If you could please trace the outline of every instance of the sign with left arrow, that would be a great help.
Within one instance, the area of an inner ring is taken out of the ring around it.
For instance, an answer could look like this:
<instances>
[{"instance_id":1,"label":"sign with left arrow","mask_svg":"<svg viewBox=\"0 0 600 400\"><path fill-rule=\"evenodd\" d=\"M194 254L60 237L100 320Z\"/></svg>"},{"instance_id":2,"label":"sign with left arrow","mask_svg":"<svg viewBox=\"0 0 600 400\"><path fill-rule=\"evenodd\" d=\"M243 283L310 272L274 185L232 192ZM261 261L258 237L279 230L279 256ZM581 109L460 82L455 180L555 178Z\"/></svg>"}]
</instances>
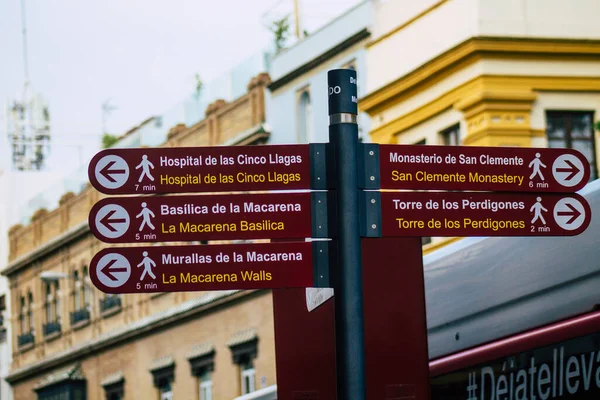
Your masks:
<instances>
[{"instance_id":1,"label":"sign with left arrow","mask_svg":"<svg viewBox=\"0 0 600 400\"><path fill-rule=\"evenodd\" d=\"M181 196L166 196L107 198L101 200L93 206L89 216L90 229L97 238L108 243L165 242L186 241L253 239L326 237L326 222L323 218L313 227L312 215L325 215L326 205L326 195L322 192L315 193L259 194L236 194Z\"/></svg>"},{"instance_id":2,"label":"sign with left arrow","mask_svg":"<svg viewBox=\"0 0 600 400\"><path fill-rule=\"evenodd\" d=\"M309 145L278 145L274 146L195 147L180 148L106 149L93 156L88 169L88 173L91 184L100 192L108 194L145 194L280 190L292 190L325 187L325 168L312 168L312 161L325 159L324 147Z\"/></svg>"},{"instance_id":3,"label":"sign with left arrow","mask_svg":"<svg viewBox=\"0 0 600 400\"><path fill-rule=\"evenodd\" d=\"M325 242L283 242L277 243L189 246L178 246L107 248L100 251L91 261L90 276L93 283L97 288L106 293L146 293L215 290L309 287L327 283L326 271L328 259L326 254L316 255L328 252Z\"/></svg>"}]
</instances>

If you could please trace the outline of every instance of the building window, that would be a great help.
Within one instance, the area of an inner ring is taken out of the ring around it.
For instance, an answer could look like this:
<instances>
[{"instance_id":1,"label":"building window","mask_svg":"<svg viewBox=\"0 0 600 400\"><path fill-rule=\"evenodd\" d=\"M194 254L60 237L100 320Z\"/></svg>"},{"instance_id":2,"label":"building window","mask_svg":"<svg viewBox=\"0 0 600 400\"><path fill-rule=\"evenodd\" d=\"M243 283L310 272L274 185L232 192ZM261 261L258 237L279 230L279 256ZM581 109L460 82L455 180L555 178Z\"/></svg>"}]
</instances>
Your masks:
<instances>
[{"instance_id":1,"label":"building window","mask_svg":"<svg viewBox=\"0 0 600 400\"><path fill-rule=\"evenodd\" d=\"M106 294L104 298L99 300L100 310L103 316L107 316L117 312L122 309L122 300L120 295L110 294Z\"/></svg>"},{"instance_id":2,"label":"building window","mask_svg":"<svg viewBox=\"0 0 600 400\"><path fill-rule=\"evenodd\" d=\"M26 296L21 296L20 301L21 303L19 319L20 325L20 331L17 340L18 347L33 346L35 340L34 335L33 328L32 311L31 306L33 298L30 291Z\"/></svg>"},{"instance_id":3,"label":"building window","mask_svg":"<svg viewBox=\"0 0 600 400\"><path fill-rule=\"evenodd\" d=\"M233 363L239 365L241 388L241 394L246 394L255 390L255 382L256 372L253 366L253 360L257 357L258 343L258 338L255 329L250 329L238 332L229 340L228 346L231 350Z\"/></svg>"},{"instance_id":4,"label":"building window","mask_svg":"<svg viewBox=\"0 0 600 400\"><path fill-rule=\"evenodd\" d=\"M413 144L418 145L426 145L427 141L425 138L421 140Z\"/></svg>"},{"instance_id":5,"label":"building window","mask_svg":"<svg viewBox=\"0 0 600 400\"><path fill-rule=\"evenodd\" d=\"M150 371L152 373L154 386L158 389L159 397L160 400L173 400L172 388L172 384L174 380L174 372L175 364L173 358L170 356L166 356L154 360L151 364Z\"/></svg>"},{"instance_id":6,"label":"building window","mask_svg":"<svg viewBox=\"0 0 600 400\"><path fill-rule=\"evenodd\" d=\"M44 336L54 335L60 333L61 329L59 318L58 289L58 281L52 282L45 283L45 303L44 305L46 317L46 321L43 327L43 332Z\"/></svg>"},{"instance_id":7,"label":"building window","mask_svg":"<svg viewBox=\"0 0 600 400\"><path fill-rule=\"evenodd\" d=\"M253 366L251 361L248 361L240 365L241 375L241 379L242 395L250 393L255 391L255 380L256 372Z\"/></svg>"},{"instance_id":8,"label":"building window","mask_svg":"<svg viewBox=\"0 0 600 400\"><path fill-rule=\"evenodd\" d=\"M6 299L5 295L0 295L0 343L4 342L6 339L7 335L7 331L5 326L4 325L4 312L6 309Z\"/></svg>"},{"instance_id":9,"label":"building window","mask_svg":"<svg viewBox=\"0 0 600 400\"><path fill-rule=\"evenodd\" d=\"M45 284L46 290L46 298L45 305L46 317L46 321L47 323L55 321L52 312L52 302L51 285L48 283Z\"/></svg>"},{"instance_id":10,"label":"building window","mask_svg":"<svg viewBox=\"0 0 600 400\"><path fill-rule=\"evenodd\" d=\"M28 297L27 312L28 322L29 332L33 332L34 328L33 311L33 296L31 292L28 292Z\"/></svg>"},{"instance_id":11,"label":"building window","mask_svg":"<svg viewBox=\"0 0 600 400\"><path fill-rule=\"evenodd\" d=\"M80 294L80 290L81 284L79 275L79 271L75 270L73 273L74 286L73 293L73 302L74 310L76 311L81 309L82 308L82 304Z\"/></svg>"},{"instance_id":12,"label":"building window","mask_svg":"<svg viewBox=\"0 0 600 400\"><path fill-rule=\"evenodd\" d=\"M122 400L124 397L124 375L121 370L105 377L101 382L101 386L104 388L106 400Z\"/></svg>"},{"instance_id":13,"label":"building window","mask_svg":"<svg viewBox=\"0 0 600 400\"><path fill-rule=\"evenodd\" d=\"M297 110L298 132L298 143L308 143L312 138L312 123L311 102L311 98L309 89L305 88L299 92L297 103Z\"/></svg>"},{"instance_id":14,"label":"building window","mask_svg":"<svg viewBox=\"0 0 600 400\"><path fill-rule=\"evenodd\" d=\"M76 364L60 370L56 370L43 378L33 389L36 392L38 400L83 400L87 399L86 380L80 365Z\"/></svg>"},{"instance_id":15,"label":"building window","mask_svg":"<svg viewBox=\"0 0 600 400\"><path fill-rule=\"evenodd\" d=\"M172 389L170 383L166 382L166 383L159 387L160 399L161 400L172 400L173 398Z\"/></svg>"},{"instance_id":16,"label":"building window","mask_svg":"<svg viewBox=\"0 0 600 400\"><path fill-rule=\"evenodd\" d=\"M210 372L206 372L206 373L202 375L199 379L199 400L213 400L212 391L212 378Z\"/></svg>"},{"instance_id":17,"label":"building window","mask_svg":"<svg viewBox=\"0 0 600 400\"><path fill-rule=\"evenodd\" d=\"M90 298L91 294L90 291L90 287L87 281L88 274L88 270L87 266L83 266L83 272L81 282L81 290L83 295L84 305L85 309L90 307Z\"/></svg>"},{"instance_id":18,"label":"building window","mask_svg":"<svg viewBox=\"0 0 600 400\"><path fill-rule=\"evenodd\" d=\"M568 148L580 151L587 159L590 165L590 181L597 178L595 139L593 123L594 116L593 112L585 111L546 111L546 130L549 148Z\"/></svg>"},{"instance_id":19,"label":"building window","mask_svg":"<svg viewBox=\"0 0 600 400\"><path fill-rule=\"evenodd\" d=\"M23 334L27 332L28 331L26 321L27 310L26 305L26 300L24 296L20 296L20 312L19 316L20 328L20 333Z\"/></svg>"},{"instance_id":20,"label":"building window","mask_svg":"<svg viewBox=\"0 0 600 400\"><path fill-rule=\"evenodd\" d=\"M214 362L215 350L213 345L209 343L202 343L204 344L195 345L190 353L188 354L187 358L190 364L191 372L192 375L198 377L199 385L199 400L212 400L212 378L211 374L214 370Z\"/></svg>"},{"instance_id":21,"label":"building window","mask_svg":"<svg viewBox=\"0 0 600 400\"><path fill-rule=\"evenodd\" d=\"M440 135L442 139L442 143L445 145L450 145L455 146L460 144L460 125L458 123L440 132Z\"/></svg>"}]
</instances>

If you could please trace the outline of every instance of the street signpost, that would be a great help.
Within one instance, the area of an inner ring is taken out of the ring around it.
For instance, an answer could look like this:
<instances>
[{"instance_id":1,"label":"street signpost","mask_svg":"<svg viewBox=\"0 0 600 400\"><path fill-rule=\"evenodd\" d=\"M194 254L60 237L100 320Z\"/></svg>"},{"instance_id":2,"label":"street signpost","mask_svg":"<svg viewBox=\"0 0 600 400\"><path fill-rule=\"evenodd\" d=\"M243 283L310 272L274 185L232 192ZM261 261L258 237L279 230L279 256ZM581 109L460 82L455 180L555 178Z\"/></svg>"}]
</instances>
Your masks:
<instances>
[{"instance_id":1,"label":"street signpost","mask_svg":"<svg viewBox=\"0 0 600 400\"><path fill-rule=\"evenodd\" d=\"M287 243L265 243L225 245L195 246L191 245L181 246L121 247L107 248L95 255L90 264L90 276L94 285L106 293L142 293L245 289L260 289L298 287L309 287L329 284L322 269L325 265L318 253L328 254L326 242L289 242Z\"/></svg>"},{"instance_id":2,"label":"street signpost","mask_svg":"<svg viewBox=\"0 0 600 400\"><path fill-rule=\"evenodd\" d=\"M249 239L269 239L278 243L118 247L102 249L91 261L90 276L94 285L105 293L140 293L240 289L274 289L274 316L279 400L308 400L420 399L429 397L427 338L421 236L571 236L581 234L591 223L591 208L583 197L573 193L584 187L590 176L590 165L580 152L568 149L361 144L358 140L356 71L334 70L328 72L329 110L329 144L174 148L106 149L94 156L88 168L90 183L100 192L111 195L133 194L139 196L104 198L93 206L88 219L92 234L105 243L188 242ZM326 290L305 292L305 288ZM160 196L167 193L188 195Z\"/></svg>"},{"instance_id":3,"label":"street signpost","mask_svg":"<svg viewBox=\"0 0 600 400\"><path fill-rule=\"evenodd\" d=\"M586 200L579 195L515 193L456 192L383 192L381 196L381 220L382 236L436 236L440 237L475 236L573 236L582 233L591 221L591 210Z\"/></svg>"},{"instance_id":4,"label":"street signpost","mask_svg":"<svg viewBox=\"0 0 600 400\"><path fill-rule=\"evenodd\" d=\"M326 237L326 226L322 220L320 226L312 223L312 217L326 212L326 196L322 193L305 193L267 194L226 194L212 195L127 197L102 199L92 207L89 218L89 223L92 233L99 239L108 243L127 243L250 239Z\"/></svg>"},{"instance_id":5,"label":"street signpost","mask_svg":"<svg viewBox=\"0 0 600 400\"><path fill-rule=\"evenodd\" d=\"M381 178L381 189L450 190L503 191L528 192L574 192L584 187L589 180L590 172L589 164L583 155L577 151L569 149L450 146L379 145L379 151Z\"/></svg>"},{"instance_id":6,"label":"street signpost","mask_svg":"<svg viewBox=\"0 0 600 400\"><path fill-rule=\"evenodd\" d=\"M101 151L92 158L88 170L90 182L98 191L108 194L144 194L243 191L315 189L324 188L325 180L324 170L316 167L311 170L311 164L318 166L324 159L323 145L280 145L274 146L201 147L181 148L108 149Z\"/></svg>"}]
</instances>

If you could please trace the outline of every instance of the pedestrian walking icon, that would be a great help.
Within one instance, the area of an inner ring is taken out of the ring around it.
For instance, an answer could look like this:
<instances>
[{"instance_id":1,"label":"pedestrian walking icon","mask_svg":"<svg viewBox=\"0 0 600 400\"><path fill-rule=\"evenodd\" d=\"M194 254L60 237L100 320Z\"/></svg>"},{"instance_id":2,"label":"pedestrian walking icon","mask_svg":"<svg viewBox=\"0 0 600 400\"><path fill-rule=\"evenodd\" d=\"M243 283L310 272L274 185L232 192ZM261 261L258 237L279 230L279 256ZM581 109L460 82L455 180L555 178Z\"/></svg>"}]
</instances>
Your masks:
<instances>
[{"instance_id":1,"label":"pedestrian walking icon","mask_svg":"<svg viewBox=\"0 0 600 400\"><path fill-rule=\"evenodd\" d=\"M150 181L154 181L154 178L150 172L150 169L154 169L154 165L148 160L148 156L147 155L143 155L142 157L142 161L135 168L136 170L141 168L143 170L142 171L139 177L138 182L141 183L144 177L147 177Z\"/></svg>"},{"instance_id":2,"label":"pedestrian walking icon","mask_svg":"<svg viewBox=\"0 0 600 400\"><path fill-rule=\"evenodd\" d=\"M542 224L546 226L546 222L542 214L542 211L546 212L549 211L545 208L544 208L541 202L541 197L537 197L536 199L536 203L535 203L531 206L530 211L534 213L534 216L532 220L531 219L531 224L534 224L538 219L541 220Z\"/></svg>"},{"instance_id":3,"label":"pedestrian walking icon","mask_svg":"<svg viewBox=\"0 0 600 400\"><path fill-rule=\"evenodd\" d=\"M138 268L142 266L144 267L144 269L140 278L140 281L143 281L146 275L149 275L152 279L156 279L156 276L154 274L151 269L152 267L156 267L156 263L149 257L148 256L148 252L144 251L142 255L143 255L143 259L137 266Z\"/></svg>"},{"instance_id":4,"label":"pedestrian walking icon","mask_svg":"<svg viewBox=\"0 0 600 400\"><path fill-rule=\"evenodd\" d=\"M546 164L545 166L540 159L541 155L540 153L536 153L534 158L529 164L529 168L533 169L532 173L529 178L530 180L534 178L537 175L539 175L541 181L544 181L545 179L541 171L540 167L546 168Z\"/></svg>"},{"instance_id":5,"label":"pedestrian walking icon","mask_svg":"<svg viewBox=\"0 0 600 400\"><path fill-rule=\"evenodd\" d=\"M146 225L147 226L154 231L155 227L152 223L150 217L154 218L155 214L148 208L147 209L147 204L146 202L142 202L141 207L142 205L142 209L141 211L137 216L136 214L136 218L142 218L142 221L140 225L139 229L140 233Z\"/></svg>"}]
</instances>

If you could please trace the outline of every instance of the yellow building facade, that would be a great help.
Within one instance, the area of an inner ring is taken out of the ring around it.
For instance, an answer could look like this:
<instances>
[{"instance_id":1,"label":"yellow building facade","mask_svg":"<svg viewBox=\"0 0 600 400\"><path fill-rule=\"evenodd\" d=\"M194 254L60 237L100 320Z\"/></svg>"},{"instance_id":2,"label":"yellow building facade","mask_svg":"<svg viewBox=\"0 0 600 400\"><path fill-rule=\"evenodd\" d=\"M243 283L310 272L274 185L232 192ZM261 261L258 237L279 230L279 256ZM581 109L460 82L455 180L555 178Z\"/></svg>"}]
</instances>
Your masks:
<instances>
[{"instance_id":1,"label":"yellow building facade","mask_svg":"<svg viewBox=\"0 0 600 400\"><path fill-rule=\"evenodd\" d=\"M387 1L378 4L371 42L367 46L367 94L359 101L359 107L371 116L371 139L376 143L530 147L568 147L581 151L590 162L593 180L598 177L597 161L599 152L598 133L594 126L600 118L600 27L593 16L600 14L600 2L581 0L568 4L560 1L524 0L503 1L477 0L420 0L412 2ZM454 239L434 239L423 248L428 252Z\"/></svg>"},{"instance_id":2,"label":"yellow building facade","mask_svg":"<svg viewBox=\"0 0 600 400\"><path fill-rule=\"evenodd\" d=\"M261 388L274 387L276 379L271 291L227 291L108 295L97 290L89 280L89 263L93 256L106 245L97 240L89 230L88 217L91 207L104 196L89 185L79 193L66 193L55 210L38 210L26 226L16 225L9 232L9 265L2 273L9 278L12 305L10 321L13 335L13 361L7 381L13 386L14 400L84 400L158 399L229 400ZM165 147L263 144L270 134L264 127L265 116L264 95L271 78L266 74L260 74L251 81L245 95L229 103L219 99L206 109L206 118L193 126L178 125L169 132Z\"/></svg>"}]
</instances>

